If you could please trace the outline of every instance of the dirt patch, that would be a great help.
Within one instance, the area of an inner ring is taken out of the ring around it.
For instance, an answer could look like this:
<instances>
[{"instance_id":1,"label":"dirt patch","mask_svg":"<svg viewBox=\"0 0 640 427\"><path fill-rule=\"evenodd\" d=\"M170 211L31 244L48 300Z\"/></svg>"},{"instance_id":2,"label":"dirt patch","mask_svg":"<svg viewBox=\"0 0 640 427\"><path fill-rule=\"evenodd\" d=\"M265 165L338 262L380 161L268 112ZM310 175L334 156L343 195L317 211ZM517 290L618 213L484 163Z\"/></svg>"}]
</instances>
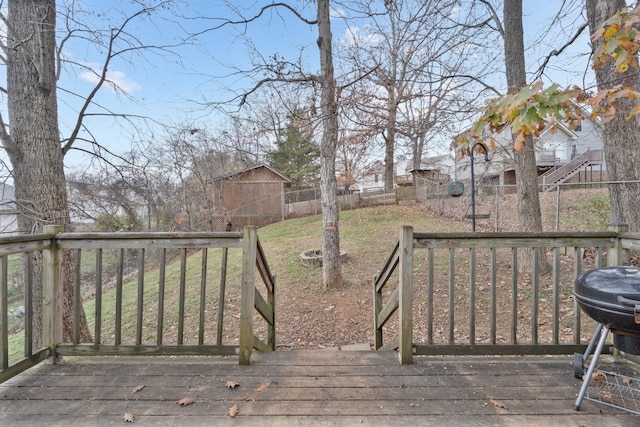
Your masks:
<instances>
[{"instance_id":1,"label":"dirt patch","mask_svg":"<svg viewBox=\"0 0 640 427\"><path fill-rule=\"evenodd\" d=\"M345 282L341 288L325 290L319 287L317 282L310 284L299 283L295 291L282 292L278 295L277 316L277 344L280 349L298 349L335 347L358 343L373 343L373 324L372 279L382 266L383 259L369 259L366 246L360 253L349 249L350 256L343 268ZM449 333L448 288L435 295L434 330L428 332L425 320L428 310L426 299L426 278L418 274L414 279L414 293L416 301L414 311L414 334L416 341L424 340L429 332L437 342L446 342ZM468 320L469 316L468 280L463 277L469 265L459 265L460 278L456 278L455 340L464 340L468 338L469 330ZM476 301L477 309L475 314L479 329L488 322L489 298L489 252L480 252L477 256L478 273ZM470 225L469 220L463 220L455 213L448 215L435 213L427 206L419 204L393 207L404 211L407 217L434 216L447 221L449 228L436 231L466 231ZM500 231L517 231L517 206L515 195L507 195L500 197ZM511 312L499 309L512 300L510 269L501 269L496 281L504 286L498 292L499 316L503 317L502 322L508 323ZM554 231L556 226L556 194L546 193L541 195L544 231ZM573 216L590 215L578 207L570 211L570 206L581 206L585 198L594 196L594 190L577 190L568 194L563 194L563 208ZM561 297L563 316L561 334L570 334L572 323L572 303L571 287L566 287ZM525 325L532 309L529 296L524 290L518 297L518 321ZM563 223L562 231L584 231L594 227L587 219L574 218ZM551 298L542 296L539 325L551 325L550 309ZM573 283L572 256L568 255L561 260L563 282ZM532 332L530 327L518 327L518 341L530 340ZM480 221L477 225L478 231L494 231L494 224L489 221ZM594 253L586 253L583 260L583 268L589 268L594 262ZM540 292L550 294L551 276L541 282ZM509 331L500 330L496 333L498 342L505 342L510 339ZM446 277L447 264L436 265L436 276ZM485 332L476 332L479 342L489 338ZM386 333L392 336L396 333L392 322ZM341 241L344 247L349 245L349 237L343 237ZM539 340L549 339L549 332L543 332ZM606 190L595 190L596 195L606 194ZM389 242L395 241L397 236L389 236ZM521 277L518 281L527 282L528 277ZM425 259L418 259L414 262L418 265ZM392 243L386 249L391 252ZM323 273L318 269L318 278ZM419 229L415 231L434 231Z\"/></svg>"}]
</instances>

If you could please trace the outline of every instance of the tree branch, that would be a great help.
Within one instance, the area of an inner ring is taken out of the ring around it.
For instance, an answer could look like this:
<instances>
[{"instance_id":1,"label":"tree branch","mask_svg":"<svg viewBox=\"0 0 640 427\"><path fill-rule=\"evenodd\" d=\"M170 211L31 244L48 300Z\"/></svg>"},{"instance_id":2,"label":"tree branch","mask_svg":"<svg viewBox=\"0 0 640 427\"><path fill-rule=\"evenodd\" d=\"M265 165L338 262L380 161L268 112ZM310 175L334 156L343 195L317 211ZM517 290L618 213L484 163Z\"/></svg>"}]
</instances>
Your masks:
<instances>
[{"instance_id":1,"label":"tree branch","mask_svg":"<svg viewBox=\"0 0 640 427\"><path fill-rule=\"evenodd\" d=\"M588 28L588 23L586 22L581 26L579 27L573 37L558 50L554 50L547 55L541 66L539 68L534 75L534 81L540 78L544 72L544 70L553 56L558 56L567 48L573 44L586 28Z\"/></svg>"},{"instance_id":2,"label":"tree branch","mask_svg":"<svg viewBox=\"0 0 640 427\"><path fill-rule=\"evenodd\" d=\"M504 39L504 29L501 22L496 10L495 9L488 0L478 0L486 6L489 11L490 14L492 19L496 25L497 30Z\"/></svg>"},{"instance_id":3,"label":"tree branch","mask_svg":"<svg viewBox=\"0 0 640 427\"><path fill-rule=\"evenodd\" d=\"M151 8L144 8L126 18L122 23L119 28L111 30L106 57L102 67L99 73L93 71L97 75L98 81L85 100L80 110L75 124L70 135L62 149L63 156L67 153L75 141L82 126L82 122L87 114L88 109L99 90L107 80L108 69L112 59L128 51L149 48L149 46L142 46L132 47L114 52L114 43L125 31L125 29L129 23L139 16L147 15L159 7L161 7L167 2L163 2Z\"/></svg>"},{"instance_id":4,"label":"tree branch","mask_svg":"<svg viewBox=\"0 0 640 427\"><path fill-rule=\"evenodd\" d=\"M248 24L260 18L264 13L270 9L275 8L282 7L288 10L303 22L309 25L316 25L318 20L310 20L304 17L294 8L286 3L274 3L267 5L263 6L257 14L249 18L242 19L236 21L228 19L222 23L218 25L196 33L191 34L195 37L227 26L234 25Z\"/></svg>"},{"instance_id":5,"label":"tree branch","mask_svg":"<svg viewBox=\"0 0 640 427\"><path fill-rule=\"evenodd\" d=\"M318 82L321 80L316 76L307 76L309 77L291 78L266 78L259 81L249 90L242 94L239 106L243 106L245 104L248 97L255 92L262 86L268 83L280 82L283 83L299 83Z\"/></svg>"}]
</instances>

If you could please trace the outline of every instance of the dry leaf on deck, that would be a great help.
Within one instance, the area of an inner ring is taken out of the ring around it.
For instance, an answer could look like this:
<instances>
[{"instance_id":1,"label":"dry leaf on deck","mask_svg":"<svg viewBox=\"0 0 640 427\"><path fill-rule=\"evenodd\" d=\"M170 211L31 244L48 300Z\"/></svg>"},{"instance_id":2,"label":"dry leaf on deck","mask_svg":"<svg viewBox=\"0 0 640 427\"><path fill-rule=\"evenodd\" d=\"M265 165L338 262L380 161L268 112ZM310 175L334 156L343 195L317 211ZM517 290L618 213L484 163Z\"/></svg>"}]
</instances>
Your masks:
<instances>
[{"instance_id":1,"label":"dry leaf on deck","mask_svg":"<svg viewBox=\"0 0 640 427\"><path fill-rule=\"evenodd\" d=\"M232 389L233 389L240 386L240 384L234 381L227 381L225 385L225 387Z\"/></svg>"},{"instance_id":2,"label":"dry leaf on deck","mask_svg":"<svg viewBox=\"0 0 640 427\"><path fill-rule=\"evenodd\" d=\"M262 384L257 388L256 389L257 392L261 392L265 390L270 386L271 382L266 382Z\"/></svg>"},{"instance_id":3,"label":"dry leaf on deck","mask_svg":"<svg viewBox=\"0 0 640 427\"><path fill-rule=\"evenodd\" d=\"M606 375L603 372L599 371L595 371L592 375L591 380L594 381L606 381L607 379Z\"/></svg>"},{"instance_id":4,"label":"dry leaf on deck","mask_svg":"<svg viewBox=\"0 0 640 427\"><path fill-rule=\"evenodd\" d=\"M132 395L134 393L136 393L142 390L143 388L144 390L145 385L142 385L144 384L136 386L132 391Z\"/></svg>"},{"instance_id":5,"label":"dry leaf on deck","mask_svg":"<svg viewBox=\"0 0 640 427\"><path fill-rule=\"evenodd\" d=\"M185 397L176 402L178 405L183 406L187 406L192 404L195 403L195 399L194 399L190 397Z\"/></svg>"},{"instance_id":6,"label":"dry leaf on deck","mask_svg":"<svg viewBox=\"0 0 640 427\"><path fill-rule=\"evenodd\" d=\"M490 399L490 401L494 406L507 410L509 409L507 405L500 401L494 399Z\"/></svg>"},{"instance_id":7,"label":"dry leaf on deck","mask_svg":"<svg viewBox=\"0 0 640 427\"><path fill-rule=\"evenodd\" d=\"M130 413L125 413L123 416L125 422L128 422L133 423L134 421L134 415Z\"/></svg>"},{"instance_id":8,"label":"dry leaf on deck","mask_svg":"<svg viewBox=\"0 0 640 427\"><path fill-rule=\"evenodd\" d=\"M237 405L233 405L229 410L229 416L234 417L236 417L239 413L240 411L238 406Z\"/></svg>"}]
</instances>

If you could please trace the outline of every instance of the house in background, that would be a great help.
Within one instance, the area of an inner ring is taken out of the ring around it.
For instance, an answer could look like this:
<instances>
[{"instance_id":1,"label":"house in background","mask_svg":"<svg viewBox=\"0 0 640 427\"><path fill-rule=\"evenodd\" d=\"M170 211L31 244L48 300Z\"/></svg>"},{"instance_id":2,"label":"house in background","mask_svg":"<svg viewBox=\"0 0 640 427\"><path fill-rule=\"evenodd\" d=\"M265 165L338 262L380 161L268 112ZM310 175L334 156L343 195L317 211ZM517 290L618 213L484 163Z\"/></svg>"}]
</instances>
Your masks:
<instances>
[{"instance_id":1,"label":"house in background","mask_svg":"<svg viewBox=\"0 0 640 427\"><path fill-rule=\"evenodd\" d=\"M455 174L455 162L449 154L445 154L423 159L419 168L414 168L413 161L406 156L400 155L394 163L394 173L393 180L399 202L409 202L423 199L426 194L432 195L438 192L440 186L449 182ZM362 196L379 192L383 192L385 180L384 162L377 160L373 165L363 176L362 180L357 184Z\"/></svg>"},{"instance_id":2,"label":"house in background","mask_svg":"<svg viewBox=\"0 0 640 427\"><path fill-rule=\"evenodd\" d=\"M591 118L587 110L583 110L584 120L573 130L560 122L543 132L535 141L536 147L536 160L538 172L538 181L541 189L548 191L556 188L558 184L580 182L594 182L606 180L607 176L603 153L602 127L600 122ZM417 201L443 193L443 185L454 180L470 182L470 158L466 157L457 161L454 160L455 153L424 158L421 162L419 168L414 168L410 158L399 156L394 165L394 187L403 193L402 199L415 197ZM484 185L494 185L513 186L516 182L515 167L513 157L513 144L509 128L500 133L492 136L498 148L489 152L487 161L482 153L474 153L474 170L475 182ZM379 160L358 185L363 195L374 190L382 191L384 185L384 163Z\"/></svg>"},{"instance_id":3,"label":"house in background","mask_svg":"<svg viewBox=\"0 0 640 427\"><path fill-rule=\"evenodd\" d=\"M384 190L385 174L384 162L380 160L375 160L362 175L362 177L356 185L361 194L380 192Z\"/></svg>"},{"instance_id":4,"label":"house in background","mask_svg":"<svg viewBox=\"0 0 640 427\"><path fill-rule=\"evenodd\" d=\"M6 184L0 184L0 236L5 236L18 235L17 212L15 201L15 192L13 186Z\"/></svg>"},{"instance_id":5,"label":"house in background","mask_svg":"<svg viewBox=\"0 0 640 427\"><path fill-rule=\"evenodd\" d=\"M601 181L606 179L606 167L604 162L603 149L602 127L599 121L591 119L587 111L583 111L584 118L581 123L573 130L561 123L557 123L553 126L544 130L534 142L536 146L536 160L540 185L543 190L553 189L558 184L566 182L586 182ZM474 174L477 182L499 185L515 185L516 181L515 169L512 152L513 145L509 128L498 134L492 136L498 146L498 150L489 153L490 162L485 162L483 154L474 153ZM470 180L470 159L467 157L457 162L458 179L465 180Z\"/></svg>"},{"instance_id":6,"label":"house in background","mask_svg":"<svg viewBox=\"0 0 640 427\"><path fill-rule=\"evenodd\" d=\"M236 231L247 225L262 226L284 218L283 201L285 188L291 187L291 181L286 177L274 169L264 164L261 164L250 168L215 178L213 182L218 208L216 220L213 228L217 231L223 231L228 228Z\"/></svg>"}]
</instances>

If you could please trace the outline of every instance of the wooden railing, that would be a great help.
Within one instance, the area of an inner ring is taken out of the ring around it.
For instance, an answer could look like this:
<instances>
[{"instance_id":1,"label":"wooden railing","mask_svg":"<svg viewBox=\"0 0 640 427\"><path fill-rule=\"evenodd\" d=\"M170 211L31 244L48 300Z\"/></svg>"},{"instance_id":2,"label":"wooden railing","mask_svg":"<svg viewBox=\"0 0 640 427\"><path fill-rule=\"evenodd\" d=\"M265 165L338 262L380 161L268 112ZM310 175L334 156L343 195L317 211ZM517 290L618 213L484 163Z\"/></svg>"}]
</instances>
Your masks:
<instances>
[{"instance_id":1,"label":"wooden railing","mask_svg":"<svg viewBox=\"0 0 640 427\"><path fill-rule=\"evenodd\" d=\"M35 258L43 259L43 253L49 253L53 236L52 234L39 234L37 235L7 237L0 240L0 383L52 356L51 349L55 350L55 346L51 345L51 335L50 330L42 334L42 345L37 348L33 347L33 302L34 282L31 277ZM24 308L21 316L22 320L21 328L24 338L19 342L12 345L21 347L16 349L22 356L10 362L10 337L15 326L9 322L9 287L17 284L22 281ZM44 299L43 304L43 311L49 314L52 308L50 299ZM45 262L51 262L48 254Z\"/></svg>"},{"instance_id":2,"label":"wooden railing","mask_svg":"<svg viewBox=\"0 0 640 427\"><path fill-rule=\"evenodd\" d=\"M611 226L608 232L586 233L415 233L412 227L406 226L401 229L399 239L379 274L374 277L374 321L376 349L398 349L402 364L412 363L414 355L472 354L482 355L567 354L583 350L596 324L581 313L572 295L575 278L583 271L608 265L622 265L626 250L640 248L640 234L624 233L626 226ZM527 258L534 267L529 274L519 273L524 262L523 249L530 254ZM390 339L383 341L383 335L389 335ZM420 254L422 248L426 254Z\"/></svg>"},{"instance_id":3,"label":"wooden railing","mask_svg":"<svg viewBox=\"0 0 640 427\"><path fill-rule=\"evenodd\" d=\"M57 228L48 228L48 234L0 239L0 382L47 358L53 361L60 356L87 355L238 355L240 364L249 364L253 349L275 350L275 279L270 270L254 227L246 227L243 232L201 233L59 233ZM7 263L11 256L24 257L20 270L28 280L25 284L24 347L23 357L9 361L10 334L7 295L9 285ZM32 265L35 258L43 273L42 348L32 349ZM66 250L73 253L73 283L72 336L68 341L63 339L63 311L64 304L62 255ZM81 312L92 327L92 337L88 340L81 337ZM264 320L264 324L255 324L253 315L257 312ZM255 287L257 281L264 283L264 291ZM229 265L230 255L235 255L235 265ZM225 342L226 334L231 335L231 342ZM95 298L83 298L87 293L93 294Z\"/></svg>"},{"instance_id":4,"label":"wooden railing","mask_svg":"<svg viewBox=\"0 0 640 427\"><path fill-rule=\"evenodd\" d=\"M593 165L600 165L603 161L603 150L591 150L589 149L562 166L552 169L543 174L538 177L538 185L541 186L543 191L548 191L555 188L556 184L563 182L578 173L582 167Z\"/></svg>"}]
</instances>

